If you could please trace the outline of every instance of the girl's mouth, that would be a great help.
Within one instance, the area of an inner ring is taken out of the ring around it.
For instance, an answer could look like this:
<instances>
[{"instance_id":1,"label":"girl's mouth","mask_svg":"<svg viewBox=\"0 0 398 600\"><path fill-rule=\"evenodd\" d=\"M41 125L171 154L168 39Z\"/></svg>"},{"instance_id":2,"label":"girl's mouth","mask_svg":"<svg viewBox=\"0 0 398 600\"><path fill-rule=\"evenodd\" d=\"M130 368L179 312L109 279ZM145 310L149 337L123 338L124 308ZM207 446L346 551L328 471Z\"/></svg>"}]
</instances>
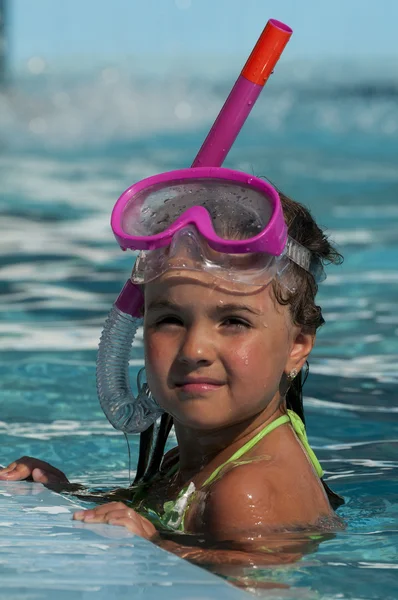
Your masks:
<instances>
[{"instance_id":1,"label":"girl's mouth","mask_svg":"<svg viewBox=\"0 0 398 600\"><path fill-rule=\"evenodd\" d=\"M181 390L188 393L202 393L209 392L217 390L225 384L221 381L209 378L188 378L181 381L176 384L176 387Z\"/></svg>"}]
</instances>

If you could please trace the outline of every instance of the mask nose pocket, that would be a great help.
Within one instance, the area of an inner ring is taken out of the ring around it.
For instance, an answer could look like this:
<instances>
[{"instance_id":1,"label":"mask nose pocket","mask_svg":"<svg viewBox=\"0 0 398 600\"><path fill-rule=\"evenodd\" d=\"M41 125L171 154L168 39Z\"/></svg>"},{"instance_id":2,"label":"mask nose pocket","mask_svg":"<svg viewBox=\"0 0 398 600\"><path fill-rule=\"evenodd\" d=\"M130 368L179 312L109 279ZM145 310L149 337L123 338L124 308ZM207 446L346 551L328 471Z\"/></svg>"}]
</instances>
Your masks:
<instances>
[{"instance_id":1,"label":"mask nose pocket","mask_svg":"<svg viewBox=\"0 0 398 600\"><path fill-rule=\"evenodd\" d=\"M183 262L194 263L202 262L204 258L197 232L195 226L187 226L174 234L169 250L169 259L173 261L177 260L180 265L184 267Z\"/></svg>"}]
</instances>

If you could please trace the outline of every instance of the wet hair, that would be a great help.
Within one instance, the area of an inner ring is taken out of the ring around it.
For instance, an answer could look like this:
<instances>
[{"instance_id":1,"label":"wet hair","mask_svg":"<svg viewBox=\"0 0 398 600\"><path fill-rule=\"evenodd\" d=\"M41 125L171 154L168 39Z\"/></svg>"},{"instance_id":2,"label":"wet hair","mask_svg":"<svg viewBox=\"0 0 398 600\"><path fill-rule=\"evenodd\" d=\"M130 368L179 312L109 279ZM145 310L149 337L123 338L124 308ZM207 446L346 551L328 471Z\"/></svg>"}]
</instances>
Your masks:
<instances>
[{"instance_id":1,"label":"wet hair","mask_svg":"<svg viewBox=\"0 0 398 600\"><path fill-rule=\"evenodd\" d=\"M301 204L291 199L279 191L283 212L289 235L296 241L309 250L314 258L325 266L329 264L340 264L343 258L329 240L325 233L317 224L308 209ZM315 299L318 287L312 275L291 261L290 268L296 281L296 291L290 293L280 285L277 279L273 281L273 287L276 299L280 304L289 306L293 322L311 332L315 332L324 322L320 306L316 306Z\"/></svg>"},{"instance_id":2,"label":"wet hair","mask_svg":"<svg viewBox=\"0 0 398 600\"><path fill-rule=\"evenodd\" d=\"M294 291L290 292L275 278L272 283L274 295L279 304L288 306L294 324L302 327L305 332L315 334L318 328L324 324L321 307L317 305L315 300L318 288L313 276L295 263L291 261L289 267L290 272L295 281ZM283 211L289 234L292 238L310 251L314 259L319 261L325 266L329 264L340 264L343 259L336 249L331 243L324 232L317 224L307 208L279 191ZM308 374L308 363L304 375L301 371L293 381L286 395L287 408L294 410L305 423L302 394L302 389Z\"/></svg>"},{"instance_id":3,"label":"wet hair","mask_svg":"<svg viewBox=\"0 0 398 600\"><path fill-rule=\"evenodd\" d=\"M324 324L321 308L315 302L318 286L312 275L296 264L292 260L289 266L296 283L294 292L290 292L275 278L272 283L274 295L279 304L288 306L294 324L302 327L305 332L315 334L318 328ZM329 264L341 264L343 258L329 240L325 234L317 224L308 209L299 203L294 201L279 191L283 212L289 235L312 253L314 259L319 261L325 266ZM309 368L307 363L305 373L301 371L293 381L286 395L286 402L287 408L293 410L305 424L302 389L308 375ZM344 503L344 499L330 489L326 482L321 478L322 483L332 508L335 510Z\"/></svg>"}]
</instances>

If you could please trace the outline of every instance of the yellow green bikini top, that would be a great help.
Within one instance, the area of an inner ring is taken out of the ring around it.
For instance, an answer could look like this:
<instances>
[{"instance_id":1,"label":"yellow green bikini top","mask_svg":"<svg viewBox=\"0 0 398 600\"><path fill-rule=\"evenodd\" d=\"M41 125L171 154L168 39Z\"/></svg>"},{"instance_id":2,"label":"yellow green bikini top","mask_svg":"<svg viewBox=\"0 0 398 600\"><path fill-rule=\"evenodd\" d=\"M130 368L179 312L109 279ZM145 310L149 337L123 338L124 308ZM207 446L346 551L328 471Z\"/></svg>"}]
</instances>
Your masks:
<instances>
[{"instance_id":1,"label":"yellow green bikini top","mask_svg":"<svg viewBox=\"0 0 398 600\"><path fill-rule=\"evenodd\" d=\"M201 489L211 484L218 476L223 469L228 465L238 461L246 453L254 447L268 434L283 424L290 422L318 476L322 477L323 471L319 462L308 441L304 424L298 415L293 410L287 410L287 414L280 417L267 425L258 433L239 449L226 461L215 469L202 485ZM167 529L184 531L184 519L187 511L193 499L194 495L197 491L193 482L182 489L175 500L165 502L163 506L163 514L161 515L149 508L143 507L141 501L136 509L144 514L156 526ZM136 506L137 493L142 500L144 489L139 486L133 501ZM169 477L175 473L179 467L178 463L168 471L167 476Z\"/></svg>"}]
</instances>

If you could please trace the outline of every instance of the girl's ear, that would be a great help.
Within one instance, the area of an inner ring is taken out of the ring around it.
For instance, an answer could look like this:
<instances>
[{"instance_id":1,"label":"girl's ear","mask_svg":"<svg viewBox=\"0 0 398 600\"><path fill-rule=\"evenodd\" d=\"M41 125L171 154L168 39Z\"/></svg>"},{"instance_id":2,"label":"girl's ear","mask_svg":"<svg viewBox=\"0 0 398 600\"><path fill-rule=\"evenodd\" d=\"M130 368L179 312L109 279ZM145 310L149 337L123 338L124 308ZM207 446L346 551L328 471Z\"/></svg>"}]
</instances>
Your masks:
<instances>
[{"instance_id":1,"label":"girl's ear","mask_svg":"<svg viewBox=\"0 0 398 600\"><path fill-rule=\"evenodd\" d=\"M311 352L315 342L315 333L304 332L301 328L297 328L297 331L293 340L291 351L286 364L285 371L287 375L295 368L298 373L302 368Z\"/></svg>"}]
</instances>

